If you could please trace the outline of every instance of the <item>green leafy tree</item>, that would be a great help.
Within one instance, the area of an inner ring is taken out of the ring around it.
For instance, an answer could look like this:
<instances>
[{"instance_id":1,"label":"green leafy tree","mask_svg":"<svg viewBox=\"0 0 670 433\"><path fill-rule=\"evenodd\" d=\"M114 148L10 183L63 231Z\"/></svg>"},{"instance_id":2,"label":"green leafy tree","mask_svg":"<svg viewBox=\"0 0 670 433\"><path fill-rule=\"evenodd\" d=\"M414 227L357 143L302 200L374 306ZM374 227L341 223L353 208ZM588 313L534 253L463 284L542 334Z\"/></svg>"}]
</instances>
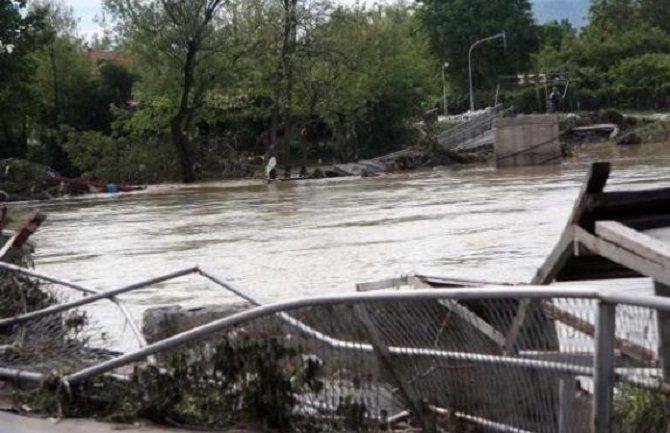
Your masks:
<instances>
[{"instance_id":1,"label":"green leafy tree","mask_svg":"<svg viewBox=\"0 0 670 433\"><path fill-rule=\"evenodd\" d=\"M587 30L587 35L603 39L609 37L614 36L623 30L628 30L636 28L642 28L655 27L670 34L670 8L666 0L591 0L590 9L590 20Z\"/></svg>"},{"instance_id":2,"label":"green leafy tree","mask_svg":"<svg viewBox=\"0 0 670 433\"><path fill-rule=\"evenodd\" d=\"M545 23L538 28L539 42L541 49L548 48L558 51L560 51L562 47L573 42L577 36L577 31L568 20L564 19L560 21L556 20Z\"/></svg>"},{"instance_id":3,"label":"green leafy tree","mask_svg":"<svg viewBox=\"0 0 670 433\"><path fill-rule=\"evenodd\" d=\"M195 179L192 144L190 138L196 117L203 104L207 91L211 86L221 64L211 59L227 47L227 39L220 37L227 18L224 13L224 0L164 0L153 2L146 2L139 0L106 0L106 7L116 19L121 36L143 65L144 80L154 80L156 85L163 85L175 102L169 117L170 137L179 161L182 182L190 182ZM155 85L149 82L148 87Z\"/></svg>"},{"instance_id":4,"label":"green leafy tree","mask_svg":"<svg viewBox=\"0 0 670 433\"><path fill-rule=\"evenodd\" d=\"M670 54L664 54L656 53L654 54L647 54L639 56L627 58L616 64L609 72L609 77L614 87L621 88L631 88L640 87L655 88L670 84Z\"/></svg>"},{"instance_id":5,"label":"green leafy tree","mask_svg":"<svg viewBox=\"0 0 670 433\"><path fill-rule=\"evenodd\" d=\"M643 21L657 27L670 34L670 6L666 0L640 0L640 11Z\"/></svg>"},{"instance_id":6,"label":"green leafy tree","mask_svg":"<svg viewBox=\"0 0 670 433\"><path fill-rule=\"evenodd\" d=\"M454 88L464 90L468 87L468 52L471 45L478 40L505 31L507 36L507 49L503 50L500 42L493 42L477 47L473 53L473 70L474 80L480 88L493 88L499 75L510 74L527 71L530 66L531 54L537 51L538 39L530 2L526 0L493 1L489 0L420 0L419 15L430 38L431 48L434 56L450 63L447 73Z\"/></svg>"},{"instance_id":7,"label":"green leafy tree","mask_svg":"<svg viewBox=\"0 0 670 433\"><path fill-rule=\"evenodd\" d=\"M427 38L423 34L410 6L398 5L373 10L340 8L331 14L331 18L315 34L315 49L329 54L311 60L306 66L300 90L303 111L323 120L333 132L333 140L340 158L348 159L376 156L385 151L395 149L407 139L408 120L420 114L435 96L439 83L439 69L429 51Z\"/></svg>"},{"instance_id":8,"label":"green leafy tree","mask_svg":"<svg viewBox=\"0 0 670 433\"><path fill-rule=\"evenodd\" d=\"M638 4L638 0L591 0L589 15L590 22L586 30L586 34L591 37L602 39L610 37L622 31L622 29L627 29L640 25L640 16Z\"/></svg>"},{"instance_id":9,"label":"green leafy tree","mask_svg":"<svg viewBox=\"0 0 670 433\"><path fill-rule=\"evenodd\" d=\"M291 150L298 142L298 120L301 102L297 95L308 71L310 62L329 55L329 47L317 46L314 32L327 21L332 6L329 1L279 0L238 1L234 5L236 17L234 28L237 51L244 50L235 79L236 83L230 83L222 89L233 87L251 97L256 103L258 114L267 121L267 129L262 133L265 157L273 155L279 156L280 163L288 165L292 162Z\"/></svg>"},{"instance_id":10,"label":"green leafy tree","mask_svg":"<svg viewBox=\"0 0 670 433\"><path fill-rule=\"evenodd\" d=\"M27 149L27 141L30 125L30 119L36 112L38 104L38 96L31 84L33 79L34 65L31 54L40 45L44 36L41 32L43 25L43 13L39 11L26 12L26 2L22 0L0 0L0 157L7 156L24 155Z\"/></svg>"},{"instance_id":11,"label":"green leafy tree","mask_svg":"<svg viewBox=\"0 0 670 433\"><path fill-rule=\"evenodd\" d=\"M61 123L70 123L77 105L80 101L79 94L81 93L82 83L86 82L92 70L92 63L87 56L83 48L82 40L76 36L76 21L74 17L72 8L66 7L62 2L51 0L33 2L32 7L43 12L45 17L45 32L48 36L47 41L40 50L35 51L35 57L37 66L35 81L36 86L40 91L45 119L42 119L46 125L55 128Z\"/></svg>"}]
</instances>

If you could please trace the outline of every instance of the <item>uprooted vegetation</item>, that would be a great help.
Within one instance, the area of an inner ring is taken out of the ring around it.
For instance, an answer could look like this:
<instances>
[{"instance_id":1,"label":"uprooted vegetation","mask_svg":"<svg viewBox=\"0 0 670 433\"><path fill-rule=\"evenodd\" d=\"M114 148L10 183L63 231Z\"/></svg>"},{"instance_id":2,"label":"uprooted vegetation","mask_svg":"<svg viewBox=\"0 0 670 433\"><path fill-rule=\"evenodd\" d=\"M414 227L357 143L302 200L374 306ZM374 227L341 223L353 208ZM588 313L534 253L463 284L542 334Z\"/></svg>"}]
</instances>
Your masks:
<instances>
[{"instance_id":1,"label":"uprooted vegetation","mask_svg":"<svg viewBox=\"0 0 670 433\"><path fill-rule=\"evenodd\" d=\"M306 355L300 345L288 344L280 338L261 339L244 333L219 338L181 349L163 357L159 366L137 365L123 377L104 375L67 387L62 380L64 375L91 363L94 351L89 344L91 336L87 315L76 312L55 315L19 326L0 329L0 366L12 368L32 367L44 371L44 379L38 383L11 382L16 410L21 413L42 416L69 417L89 417L116 422L131 422L142 419L170 425L209 428L224 428L243 425L278 431L302 431L307 432L341 430L363 431L371 427L365 405L344 393L334 411L336 416L322 419L313 416L303 396L316 396L323 392L322 372L323 362L318 358ZM61 300L46 287L35 280L3 269L0 276L0 318L12 317L53 305ZM25 249L15 249L11 263L25 267L32 266L31 254ZM3 235L0 248L12 238ZM68 364L60 363L60 357L69 357Z\"/></svg>"},{"instance_id":2,"label":"uprooted vegetation","mask_svg":"<svg viewBox=\"0 0 670 433\"><path fill-rule=\"evenodd\" d=\"M214 346L200 346L181 350L173 354L159 368L151 366L136 367L126 380L110 376L100 376L67 389L56 377L51 377L36 387L18 390L16 394L17 407L39 414L62 417L91 417L114 422L129 422L144 419L163 424L214 429L246 426L282 432L353 431L369 431L387 427L385 420L375 421L370 419L366 405L349 395L341 396L332 416L314 416L316 412L301 396L315 396L324 391L324 383L320 380L323 364L321 360L303 354L302 348L288 346L276 339L258 340L247 337L222 337Z\"/></svg>"}]
</instances>

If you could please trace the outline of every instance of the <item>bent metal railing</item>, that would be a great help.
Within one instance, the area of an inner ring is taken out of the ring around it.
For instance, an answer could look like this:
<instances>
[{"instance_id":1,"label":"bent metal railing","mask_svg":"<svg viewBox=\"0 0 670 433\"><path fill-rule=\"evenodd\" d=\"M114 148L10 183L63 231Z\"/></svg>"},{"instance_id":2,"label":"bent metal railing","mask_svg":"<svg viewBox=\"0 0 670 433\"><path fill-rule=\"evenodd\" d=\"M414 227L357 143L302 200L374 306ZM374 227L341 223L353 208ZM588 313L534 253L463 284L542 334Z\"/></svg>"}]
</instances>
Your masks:
<instances>
[{"instance_id":1,"label":"bent metal railing","mask_svg":"<svg viewBox=\"0 0 670 433\"><path fill-rule=\"evenodd\" d=\"M475 139L492 130L495 124L495 120L499 117L503 116L507 113L512 111L512 108L505 109L503 104L499 104L476 116L471 119L457 126L442 133L438 137L438 144L445 150L454 150L465 143Z\"/></svg>"},{"instance_id":2,"label":"bent metal railing","mask_svg":"<svg viewBox=\"0 0 670 433\"><path fill-rule=\"evenodd\" d=\"M114 354L99 362L60 372L62 384L71 386L104 374L125 375L125 367L223 335L235 340L243 329L253 339L276 339L299 346L308 356L317 356L326 366L323 378L329 390L319 395L309 391L298 398L309 410L339 413L344 396L365 399L369 415L393 420L411 412L420 418L425 408L495 431L560 433L583 431L610 432L616 422L614 414L615 389L627 384L668 397L670 388L661 368L665 361L657 354L655 360L635 356L621 347L642 346L647 352L656 353L659 339L654 329L670 309L670 299L656 296L631 294L596 289L537 286L488 286L472 288L377 291L312 297L265 304L206 269L192 267L109 291L84 293L84 297L0 321L0 330L16 328L103 300L189 274L198 274L256 306L122 354ZM535 300L571 314L594 328L593 336L583 328L567 326L540 307L519 337L519 345L509 349L501 345L519 299ZM0 365L0 378L27 381L41 381L49 374L23 366ZM73 288L70 282L0 262L1 269ZM586 422L578 409L593 406Z\"/></svg>"}]
</instances>

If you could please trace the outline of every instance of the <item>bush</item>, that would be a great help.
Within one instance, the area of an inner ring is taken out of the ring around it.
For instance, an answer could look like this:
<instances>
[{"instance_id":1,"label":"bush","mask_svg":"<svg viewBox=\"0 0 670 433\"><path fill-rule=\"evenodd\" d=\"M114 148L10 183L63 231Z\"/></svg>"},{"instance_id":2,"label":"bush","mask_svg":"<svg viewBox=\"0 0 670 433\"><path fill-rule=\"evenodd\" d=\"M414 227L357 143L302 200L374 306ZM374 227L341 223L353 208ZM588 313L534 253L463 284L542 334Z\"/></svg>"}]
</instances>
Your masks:
<instances>
[{"instance_id":1,"label":"bush","mask_svg":"<svg viewBox=\"0 0 670 433\"><path fill-rule=\"evenodd\" d=\"M666 433L666 427L664 405L664 398L661 394L635 387L631 385L623 385L616 390L614 405L617 433Z\"/></svg>"},{"instance_id":2,"label":"bush","mask_svg":"<svg viewBox=\"0 0 670 433\"><path fill-rule=\"evenodd\" d=\"M63 147L73 165L80 170L83 178L96 179L121 183L129 182L134 183L157 182L179 178L173 149L168 139L163 139L157 134L129 134L121 137L115 134L110 136L94 131L77 131L70 129L64 129L66 138Z\"/></svg>"}]
</instances>

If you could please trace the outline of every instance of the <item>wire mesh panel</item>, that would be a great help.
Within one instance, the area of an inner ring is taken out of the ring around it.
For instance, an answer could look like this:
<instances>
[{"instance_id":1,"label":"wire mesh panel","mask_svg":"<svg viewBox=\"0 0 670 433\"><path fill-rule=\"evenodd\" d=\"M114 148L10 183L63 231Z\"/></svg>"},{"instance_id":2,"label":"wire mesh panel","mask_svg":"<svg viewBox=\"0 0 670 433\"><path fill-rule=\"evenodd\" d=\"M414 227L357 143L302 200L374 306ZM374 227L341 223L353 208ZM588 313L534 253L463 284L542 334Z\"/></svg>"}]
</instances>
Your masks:
<instances>
[{"instance_id":1,"label":"wire mesh panel","mask_svg":"<svg viewBox=\"0 0 670 433\"><path fill-rule=\"evenodd\" d=\"M598 392L603 359L612 358L614 383L604 391L613 393L616 432L666 431L666 396L670 388L663 382L664 336L670 335L669 315L651 308L620 304L612 314L612 353L607 354L595 338L604 332L599 316L602 300L578 291L558 298L542 298L528 291L509 288L442 290L408 290L308 299L230 311L228 318L213 317L191 329L161 324L179 334L165 333L148 348L123 354L113 350L120 345L111 336L130 337L96 326L96 316L110 300L99 298L95 303L76 304L83 294L25 279L23 296L38 296L30 291L38 288L47 306L58 303L75 307L16 322L1 329L0 369L41 373L63 385L55 387L58 414L107 416L116 419L148 418L177 425L212 427L252 424L285 431L374 431L385 429L461 432L499 431L549 433L590 432L600 405L608 403ZM157 363L147 362L152 354L157 356Z\"/></svg>"},{"instance_id":2,"label":"wire mesh panel","mask_svg":"<svg viewBox=\"0 0 670 433\"><path fill-rule=\"evenodd\" d=\"M109 349L113 344L111 333L99 326L91 311L95 311L95 305L90 305L85 308L72 309L30 320L7 324L0 326L0 367L56 375L99 362L119 354ZM75 299L82 298L83 294L64 290L56 285L41 283L36 279L4 270L0 270L0 319L7 320L50 307Z\"/></svg>"},{"instance_id":3,"label":"wire mesh panel","mask_svg":"<svg viewBox=\"0 0 670 433\"><path fill-rule=\"evenodd\" d=\"M662 346L667 345L667 338L663 341L664 334L670 337L667 331L663 332L664 324L668 317L668 312L660 312L653 309L627 305L617 305L616 351L619 361L616 371L616 387L614 391L614 411L615 431L622 433L634 433L638 432L659 433L668 431L667 417L670 413L666 408L670 408L666 401L670 394L670 390L662 385L665 381L662 358L659 354L659 347L664 350Z\"/></svg>"},{"instance_id":4,"label":"wire mesh panel","mask_svg":"<svg viewBox=\"0 0 670 433\"><path fill-rule=\"evenodd\" d=\"M118 396L134 388L141 396L131 393L133 402L152 402L151 413L160 413L179 423L218 426L262 420L270 428L316 428L330 430L356 430L396 426L403 422L425 430L441 427L450 431L513 431L558 432L564 405L571 405L571 414L580 402L561 399L562 385L574 396L581 390L576 384L578 374L589 375L587 352L561 352L563 335L555 331L549 344L546 340L550 321L542 305L555 305L550 299L536 304L537 311L527 317L548 321L537 329L530 322L524 323L523 349L505 350L505 336L514 319L517 300L484 300L480 303L468 302L470 309L455 301L437 298L429 300L376 301L317 306L266 316L243 322L197 341L160 353L160 370L136 366L130 380L134 387L122 382L106 386L110 402L119 402ZM576 424L589 422L576 414L565 422L574 431L581 431ZM571 300L574 310L586 310L589 301ZM116 370L117 375L129 375L129 367ZM110 405L109 410L121 410L115 405ZM490 323L480 318L487 315Z\"/></svg>"}]
</instances>

